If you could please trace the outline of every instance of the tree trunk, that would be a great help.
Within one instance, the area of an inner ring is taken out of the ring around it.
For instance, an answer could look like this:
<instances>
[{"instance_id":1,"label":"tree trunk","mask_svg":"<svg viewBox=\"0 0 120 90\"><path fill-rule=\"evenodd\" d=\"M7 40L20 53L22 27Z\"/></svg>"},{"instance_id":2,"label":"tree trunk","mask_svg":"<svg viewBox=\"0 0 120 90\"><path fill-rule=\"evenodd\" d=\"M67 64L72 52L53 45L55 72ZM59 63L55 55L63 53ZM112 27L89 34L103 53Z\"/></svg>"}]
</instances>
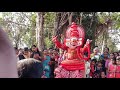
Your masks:
<instances>
[{"instance_id":1,"label":"tree trunk","mask_svg":"<svg viewBox=\"0 0 120 90\"><path fill-rule=\"evenodd\" d=\"M83 12L80 13L80 17L79 20L80 18L79 23L81 26L82 24Z\"/></svg>"},{"instance_id":2,"label":"tree trunk","mask_svg":"<svg viewBox=\"0 0 120 90\"><path fill-rule=\"evenodd\" d=\"M73 17L73 12L72 12L70 13L69 14L69 25L73 24L72 23Z\"/></svg>"},{"instance_id":3,"label":"tree trunk","mask_svg":"<svg viewBox=\"0 0 120 90\"><path fill-rule=\"evenodd\" d=\"M55 20L54 25L53 36L55 36L59 33L57 33L58 31L57 30L59 26L59 22L60 18L59 20L60 16L60 12L56 12Z\"/></svg>"},{"instance_id":4,"label":"tree trunk","mask_svg":"<svg viewBox=\"0 0 120 90\"><path fill-rule=\"evenodd\" d=\"M31 35L34 36L35 36L35 26L32 27ZM31 41L31 45L34 45L35 43L34 38L30 38L33 39Z\"/></svg>"},{"instance_id":5,"label":"tree trunk","mask_svg":"<svg viewBox=\"0 0 120 90\"><path fill-rule=\"evenodd\" d=\"M36 33L37 37L37 45L39 50L42 51L43 51L44 47L44 35L43 37L44 32L43 28L44 22L44 12L38 12L37 15L36 25L37 29Z\"/></svg>"},{"instance_id":6,"label":"tree trunk","mask_svg":"<svg viewBox=\"0 0 120 90\"><path fill-rule=\"evenodd\" d=\"M15 42L15 47L18 48L18 42Z\"/></svg>"},{"instance_id":7,"label":"tree trunk","mask_svg":"<svg viewBox=\"0 0 120 90\"><path fill-rule=\"evenodd\" d=\"M55 15L55 20L54 25L53 36L57 36L59 32L58 30L60 18L60 12L56 12ZM54 47L56 48L55 44Z\"/></svg>"},{"instance_id":8,"label":"tree trunk","mask_svg":"<svg viewBox=\"0 0 120 90\"><path fill-rule=\"evenodd\" d=\"M103 40L101 53L102 54L104 49L105 43L105 33L103 31Z\"/></svg>"}]
</instances>

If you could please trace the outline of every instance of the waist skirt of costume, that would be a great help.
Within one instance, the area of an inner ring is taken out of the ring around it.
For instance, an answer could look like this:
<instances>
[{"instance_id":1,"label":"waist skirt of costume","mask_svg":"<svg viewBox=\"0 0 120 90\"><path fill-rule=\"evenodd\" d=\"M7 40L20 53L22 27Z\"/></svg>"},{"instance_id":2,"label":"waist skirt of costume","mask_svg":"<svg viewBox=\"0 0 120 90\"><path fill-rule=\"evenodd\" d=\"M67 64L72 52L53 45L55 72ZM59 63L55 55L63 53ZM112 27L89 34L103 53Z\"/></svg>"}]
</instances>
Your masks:
<instances>
[{"instance_id":1,"label":"waist skirt of costume","mask_svg":"<svg viewBox=\"0 0 120 90\"><path fill-rule=\"evenodd\" d=\"M55 74L55 78L85 78L85 66L84 68L85 64L83 61L82 64L73 64L65 65L67 64L62 64L56 68L54 72Z\"/></svg>"}]
</instances>

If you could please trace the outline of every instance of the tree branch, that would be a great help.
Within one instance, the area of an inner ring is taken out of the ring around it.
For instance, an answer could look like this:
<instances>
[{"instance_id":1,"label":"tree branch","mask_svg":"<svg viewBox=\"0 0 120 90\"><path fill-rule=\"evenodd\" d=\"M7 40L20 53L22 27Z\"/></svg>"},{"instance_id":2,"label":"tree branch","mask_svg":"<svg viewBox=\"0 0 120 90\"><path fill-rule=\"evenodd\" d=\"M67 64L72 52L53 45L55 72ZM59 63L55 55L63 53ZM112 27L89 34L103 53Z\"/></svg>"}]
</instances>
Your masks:
<instances>
[{"instance_id":1,"label":"tree branch","mask_svg":"<svg viewBox=\"0 0 120 90\"><path fill-rule=\"evenodd\" d=\"M8 23L13 23L19 25L31 27L28 25L18 23L8 20L7 21L3 21L3 22Z\"/></svg>"}]
</instances>

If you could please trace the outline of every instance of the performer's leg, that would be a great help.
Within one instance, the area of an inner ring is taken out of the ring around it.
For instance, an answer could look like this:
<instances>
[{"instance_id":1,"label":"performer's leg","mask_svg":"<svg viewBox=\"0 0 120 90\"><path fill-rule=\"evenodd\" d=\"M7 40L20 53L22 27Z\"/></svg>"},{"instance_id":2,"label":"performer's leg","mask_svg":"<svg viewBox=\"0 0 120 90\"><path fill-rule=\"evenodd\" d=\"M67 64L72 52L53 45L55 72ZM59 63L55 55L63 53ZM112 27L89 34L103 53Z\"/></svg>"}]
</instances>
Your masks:
<instances>
[{"instance_id":1,"label":"performer's leg","mask_svg":"<svg viewBox=\"0 0 120 90\"><path fill-rule=\"evenodd\" d=\"M77 76L77 78L85 78L85 71L83 70L79 70L79 72Z\"/></svg>"},{"instance_id":2,"label":"performer's leg","mask_svg":"<svg viewBox=\"0 0 120 90\"><path fill-rule=\"evenodd\" d=\"M61 66L59 66L59 67L55 69L55 76L56 74L55 78L70 78L70 71L68 71Z\"/></svg>"}]
</instances>

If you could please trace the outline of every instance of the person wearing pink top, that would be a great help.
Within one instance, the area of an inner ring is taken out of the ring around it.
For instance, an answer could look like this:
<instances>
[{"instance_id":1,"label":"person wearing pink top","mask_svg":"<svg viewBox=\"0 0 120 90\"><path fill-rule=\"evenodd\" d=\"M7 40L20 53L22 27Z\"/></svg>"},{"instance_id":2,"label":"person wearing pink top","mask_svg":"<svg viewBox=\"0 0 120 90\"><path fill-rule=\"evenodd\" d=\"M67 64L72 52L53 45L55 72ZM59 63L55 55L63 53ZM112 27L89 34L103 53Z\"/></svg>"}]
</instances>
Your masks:
<instances>
[{"instance_id":1,"label":"person wearing pink top","mask_svg":"<svg viewBox=\"0 0 120 90\"><path fill-rule=\"evenodd\" d=\"M108 73L107 78L115 78L116 66L116 60L115 57L112 61L112 63L108 65Z\"/></svg>"},{"instance_id":2,"label":"person wearing pink top","mask_svg":"<svg viewBox=\"0 0 120 90\"><path fill-rule=\"evenodd\" d=\"M115 78L120 78L120 57L119 55L116 59L116 62L117 66L116 67L116 71Z\"/></svg>"}]
</instances>

